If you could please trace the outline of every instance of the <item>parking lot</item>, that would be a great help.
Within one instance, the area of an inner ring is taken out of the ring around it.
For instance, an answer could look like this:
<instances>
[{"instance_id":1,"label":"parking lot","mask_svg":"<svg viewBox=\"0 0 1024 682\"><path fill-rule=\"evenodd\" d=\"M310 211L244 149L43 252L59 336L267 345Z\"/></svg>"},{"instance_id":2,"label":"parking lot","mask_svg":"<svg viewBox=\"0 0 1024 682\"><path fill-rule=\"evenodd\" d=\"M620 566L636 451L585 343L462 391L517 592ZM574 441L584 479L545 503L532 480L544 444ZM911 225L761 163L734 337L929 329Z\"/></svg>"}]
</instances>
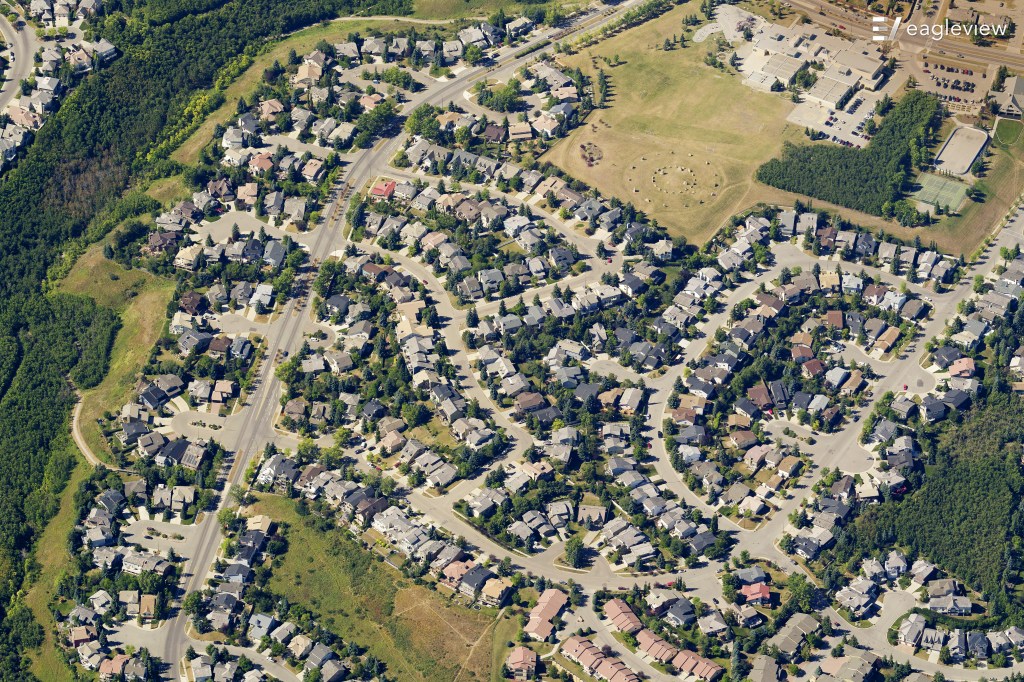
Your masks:
<instances>
[{"instance_id":1,"label":"parking lot","mask_svg":"<svg viewBox=\"0 0 1024 682\"><path fill-rule=\"evenodd\" d=\"M789 121L798 125L809 127L826 135L825 139L844 146L861 148L871 139L864 129L865 122L872 117L876 103L881 98L883 93L860 90L856 92L843 109L835 110L810 102L804 102L798 105L788 117Z\"/></svg>"},{"instance_id":2,"label":"parking lot","mask_svg":"<svg viewBox=\"0 0 1024 682\"><path fill-rule=\"evenodd\" d=\"M989 87L989 81L984 67L966 63L954 65L937 61L932 57L926 56L909 62L908 68L919 84L919 89L934 94L954 113L976 113L983 102Z\"/></svg>"}]
</instances>

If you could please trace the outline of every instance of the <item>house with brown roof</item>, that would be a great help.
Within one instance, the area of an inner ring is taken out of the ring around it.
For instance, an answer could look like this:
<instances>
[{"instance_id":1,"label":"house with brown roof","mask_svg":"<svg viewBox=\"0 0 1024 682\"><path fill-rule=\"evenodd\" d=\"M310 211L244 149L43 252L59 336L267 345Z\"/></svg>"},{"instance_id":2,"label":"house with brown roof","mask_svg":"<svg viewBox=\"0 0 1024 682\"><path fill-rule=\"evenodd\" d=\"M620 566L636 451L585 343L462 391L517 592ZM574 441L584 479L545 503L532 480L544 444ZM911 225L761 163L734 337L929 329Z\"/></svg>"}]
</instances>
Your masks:
<instances>
[{"instance_id":1,"label":"house with brown roof","mask_svg":"<svg viewBox=\"0 0 1024 682\"><path fill-rule=\"evenodd\" d=\"M538 658L537 654L528 648L523 646L517 646L511 652L505 662L505 666L514 680L529 680L533 679L536 673Z\"/></svg>"},{"instance_id":2,"label":"house with brown roof","mask_svg":"<svg viewBox=\"0 0 1024 682\"><path fill-rule=\"evenodd\" d=\"M641 630L643 626L640 620L633 612L626 602L619 598L615 598L605 603L604 608L604 615L611 623L616 630L629 634L634 634Z\"/></svg>"},{"instance_id":3,"label":"house with brown roof","mask_svg":"<svg viewBox=\"0 0 1024 682\"><path fill-rule=\"evenodd\" d=\"M808 378L814 378L822 375L825 371L825 365L819 360L815 358L809 360L802 365L802 374Z\"/></svg>"}]
</instances>

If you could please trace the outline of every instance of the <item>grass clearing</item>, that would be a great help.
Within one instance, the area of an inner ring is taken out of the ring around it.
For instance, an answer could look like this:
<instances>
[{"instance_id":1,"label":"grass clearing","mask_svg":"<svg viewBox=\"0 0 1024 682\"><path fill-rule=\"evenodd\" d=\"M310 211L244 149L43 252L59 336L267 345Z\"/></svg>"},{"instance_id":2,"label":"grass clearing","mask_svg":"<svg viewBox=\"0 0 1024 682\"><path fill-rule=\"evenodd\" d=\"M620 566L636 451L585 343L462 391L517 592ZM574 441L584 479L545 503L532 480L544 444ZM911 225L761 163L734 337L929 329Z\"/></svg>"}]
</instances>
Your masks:
<instances>
[{"instance_id":1,"label":"grass clearing","mask_svg":"<svg viewBox=\"0 0 1024 682\"><path fill-rule=\"evenodd\" d=\"M1000 119L996 125L994 138L996 142L1006 145L1012 145L1017 143L1020 139L1022 130L1024 132L1024 124L1021 120L1005 119Z\"/></svg>"},{"instance_id":2,"label":"grass clearing","mask_svg":"<svg viewBox=\"0 0 1024 682\"><path fill-rule=\"evenodd\" d=\"M683 17L699 13L698 3L691 0L656 19L622 33L563 60L567 66L578 67L593 77L602 68L610 81L609 105L592 113L586 121L553 147L544 158L607 195L630 201L669 229L698 244L706 240L733 214L752 204L757 188L752 174L760 164L779 153L785 140L798 142L804 139L803 129L784 120L794 104L781 96L757 92L743 85L739 76L704 65L703 60L713 39L695 45L686 40L686 47L663 51L661 44L681 32ZM586 148L588 156L601 158L590 166L582 153ZM774 196L785 194L772 190Z\"/></svg>"},{"instance_id":3,"label":"grass clearing","mask_svg":"<svg viewBox=\"0 0 1024 682\"><path fill-rule=\"evenodd\" d=\"M273 573L269 586L293 602L306 604L320 613L324 623L344 639L352 639L388 665L388 675L403 680L489 680L491 675L494 611L468 609L451 603L439 594L414 584L386 565L377 561L342 529L321 533L305 525L305 520L298 515L291 499L261 494L252 511L290 524L289 550Z\"/></svg>"},{"instance_id":4,"label":"grass clearing","mask_svg":"<svg viewBox=\"0 0 1024 682\"><path fill-rule=\"evenodd\" d=\"M53 617L48 606L54 594L56 582L70 558L67 548L67 538L74 526L75 518L73 513L74 495L82 481L90 475L90 467L80 458L60 498L60 509L47 526L40 537L34 553L39 565L39 574L25 596L25 602L45 631L45 640L39 651L30 654L32 661L31 671L41 682L64 682L70 678L70 672L64 662L63 655L55 639ZM65 435L66 448L75 449L69 435Z\"/></svg>"},{"instance_id":5,"label":"grass clearing","mask_svg":"<svg viewBox=\"0 0 1024 682\"><path fill-rule=\"evenodd\" d=\"M416 427L410 431L409 437L418 439L425 443L437 448L446 449L452 449L458 446L458 443L448 428L438 417L434 416L429 422L421 426Z\"/></svg>"},{"instance_id":6,"label":"grass clearing","mask_svg":"<svg viewBox=\"0 0 1024 682\"><path fill-rule=\"evenodd\" d=\"M491 682L498 682L503 679L501 675L502 666L513 648L506 645L510 642L517 643L518 635L521 629L518 616L507 613L495 623L492 641Z\"/></svg>"},{"instance_id":7,"label":"grass clearing","mask_svg":"<svg viewBox=\"0 0 1024 682\"><path fill-rule=\"evenodd\" d=\"M103 256L104 241L93 245L81 256L66 278L58 284L59 291L89 296L100 305L118 311L122 324L111 351L109 371L99 385L83 392L81 423L82 434L90 448L101 458L110 452L97 420L107 411L118 410L130 398L135 386L138 372L145 363L166 322L166 307L176 284L171 280L157 277L143 270L129 270Z\"/></svg>"},{"instance_id":8,"label":"grass clearing","mask_svg":"<svg viewBox=\"0 0 1024 682\"><path fill-rule=\"evenodd\" d=\"M172 159L184 164L197 164L200 150L210 141L216 126L228 122L235 116L237 103L240 97L250 97L255 91L265 69L272 65L275 60L285 63L291 50L301 55L312 51L319 41L338 42L345 41L350 33L398 31L414 28L422 33L431 29L430 24L388 18L380 20L362 19L344 19L314 26L296 33L278 42L266 52L256 57L252 65L224 91L225 103L210 114L194 133L171 155Z\"/></svg>"},{"instance_id":9,"label":"grass clearing","mask_svg":"<svg viewBox=\"0 0 1024 682\"><path fill-rule=\"evenodd\" d=\"M181 175L177 175L155 180L150 184L145 193L149 196L163 205L166 205L170 203L191 198L192 193L186 185Z\"/></svg>"}]
</instances>

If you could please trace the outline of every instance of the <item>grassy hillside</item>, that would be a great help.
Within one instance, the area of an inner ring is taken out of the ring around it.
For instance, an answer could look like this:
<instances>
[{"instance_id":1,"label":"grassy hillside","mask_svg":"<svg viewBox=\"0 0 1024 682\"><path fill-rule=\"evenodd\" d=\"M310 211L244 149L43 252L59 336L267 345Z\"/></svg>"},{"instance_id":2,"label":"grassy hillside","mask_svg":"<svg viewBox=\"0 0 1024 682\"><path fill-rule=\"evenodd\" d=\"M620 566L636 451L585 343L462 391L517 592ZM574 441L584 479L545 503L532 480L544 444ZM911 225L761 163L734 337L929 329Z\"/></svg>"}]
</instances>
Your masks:
<instances>
[{"instance_id":1,"label":"grassy hillside","mask_svg":"<svg viewBox=\"0 0 1024 682\"><path fill-rule=\"evenodd\" d=\"M144 365L153 346L160 336L166 322L166 307L174 290L174 282L137 269L129 270L103 256L103 243L92 246L81 256L68 276L58 284L59 291L74 292L92 298L100 305L118 312L122 324L112 349L110 369L99 385L83 392L81 427L83 436L96 457L103 458L110 453L97 421L106 411L117 411L129 399L136 386L138 372Z\"/></svg>"},{"instance_id":2,"label":"grassy hillside","mask_svg":"<svg viewBox=\"0 0 1024 682\"><path fill-rule=\"evenodd\" d=\"M289 549L280 566L274 568L270 586L273 591L284 595L292 602L306 605L320 614L326 626L344 639L350 639L368 648L370 653L388 665L388 675L401 680L489 680L491 675L494 614L487 610L477 611L462 607L423 587L415 585L365 550L341 528L323 532L306 525L307 520L296 513L293 500L265 494L254 506L253 513L265 514L289 525L288 536Z\"/></svg>"}]
</instances>

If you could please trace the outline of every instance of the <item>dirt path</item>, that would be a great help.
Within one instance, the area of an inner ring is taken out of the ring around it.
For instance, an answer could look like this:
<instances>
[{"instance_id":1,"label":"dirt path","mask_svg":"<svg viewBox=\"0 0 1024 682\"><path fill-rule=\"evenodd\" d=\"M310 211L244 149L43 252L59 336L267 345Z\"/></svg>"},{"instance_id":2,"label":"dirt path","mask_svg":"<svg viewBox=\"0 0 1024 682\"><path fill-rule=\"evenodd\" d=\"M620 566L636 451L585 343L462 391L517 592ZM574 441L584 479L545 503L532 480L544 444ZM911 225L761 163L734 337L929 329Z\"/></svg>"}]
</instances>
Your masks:
<instances>
[{"instance_id":1,"label":"dirt path","mask_svg":"<svg viewBox=\"0 0 1024 682\"><path fill-rule=\"evenodd\" d=\"M90 465L95 466L106 466L106 463L101 461L93 452L86 442L81 431L80 419L84 400L81 392L76 390L76 394L78 399L73 411L72 424L72 434L74 442Z\"/></svg>"},{"instance_id":2,"label":"dirt path","mask_svg":"<svg viewBox=\"0 0 1024 682\"><path fill-rule=\"evenodd\" d=\"M74 408L72 418L72 435L74 442L90 466L101 467L124 473L134 473L129 470L114 467L98 458L89 446L85 440L81 430L81 414L84 401L82 393L77 389L74 390L78 399Z\"/></svg>"},{"instance_id":3,"label":"dirt path","mask_svg":"<svg viewBox=\"0 0 1024 682\"><path fill-rule=\"evenodd\" d=\"M497 624L500 620L507 609L503 607L492 622L486 627L476 641L472 645L457 674L452 682L457 682L468 666L478 645L495 629Z\"/></svg>"}]
</instances>

